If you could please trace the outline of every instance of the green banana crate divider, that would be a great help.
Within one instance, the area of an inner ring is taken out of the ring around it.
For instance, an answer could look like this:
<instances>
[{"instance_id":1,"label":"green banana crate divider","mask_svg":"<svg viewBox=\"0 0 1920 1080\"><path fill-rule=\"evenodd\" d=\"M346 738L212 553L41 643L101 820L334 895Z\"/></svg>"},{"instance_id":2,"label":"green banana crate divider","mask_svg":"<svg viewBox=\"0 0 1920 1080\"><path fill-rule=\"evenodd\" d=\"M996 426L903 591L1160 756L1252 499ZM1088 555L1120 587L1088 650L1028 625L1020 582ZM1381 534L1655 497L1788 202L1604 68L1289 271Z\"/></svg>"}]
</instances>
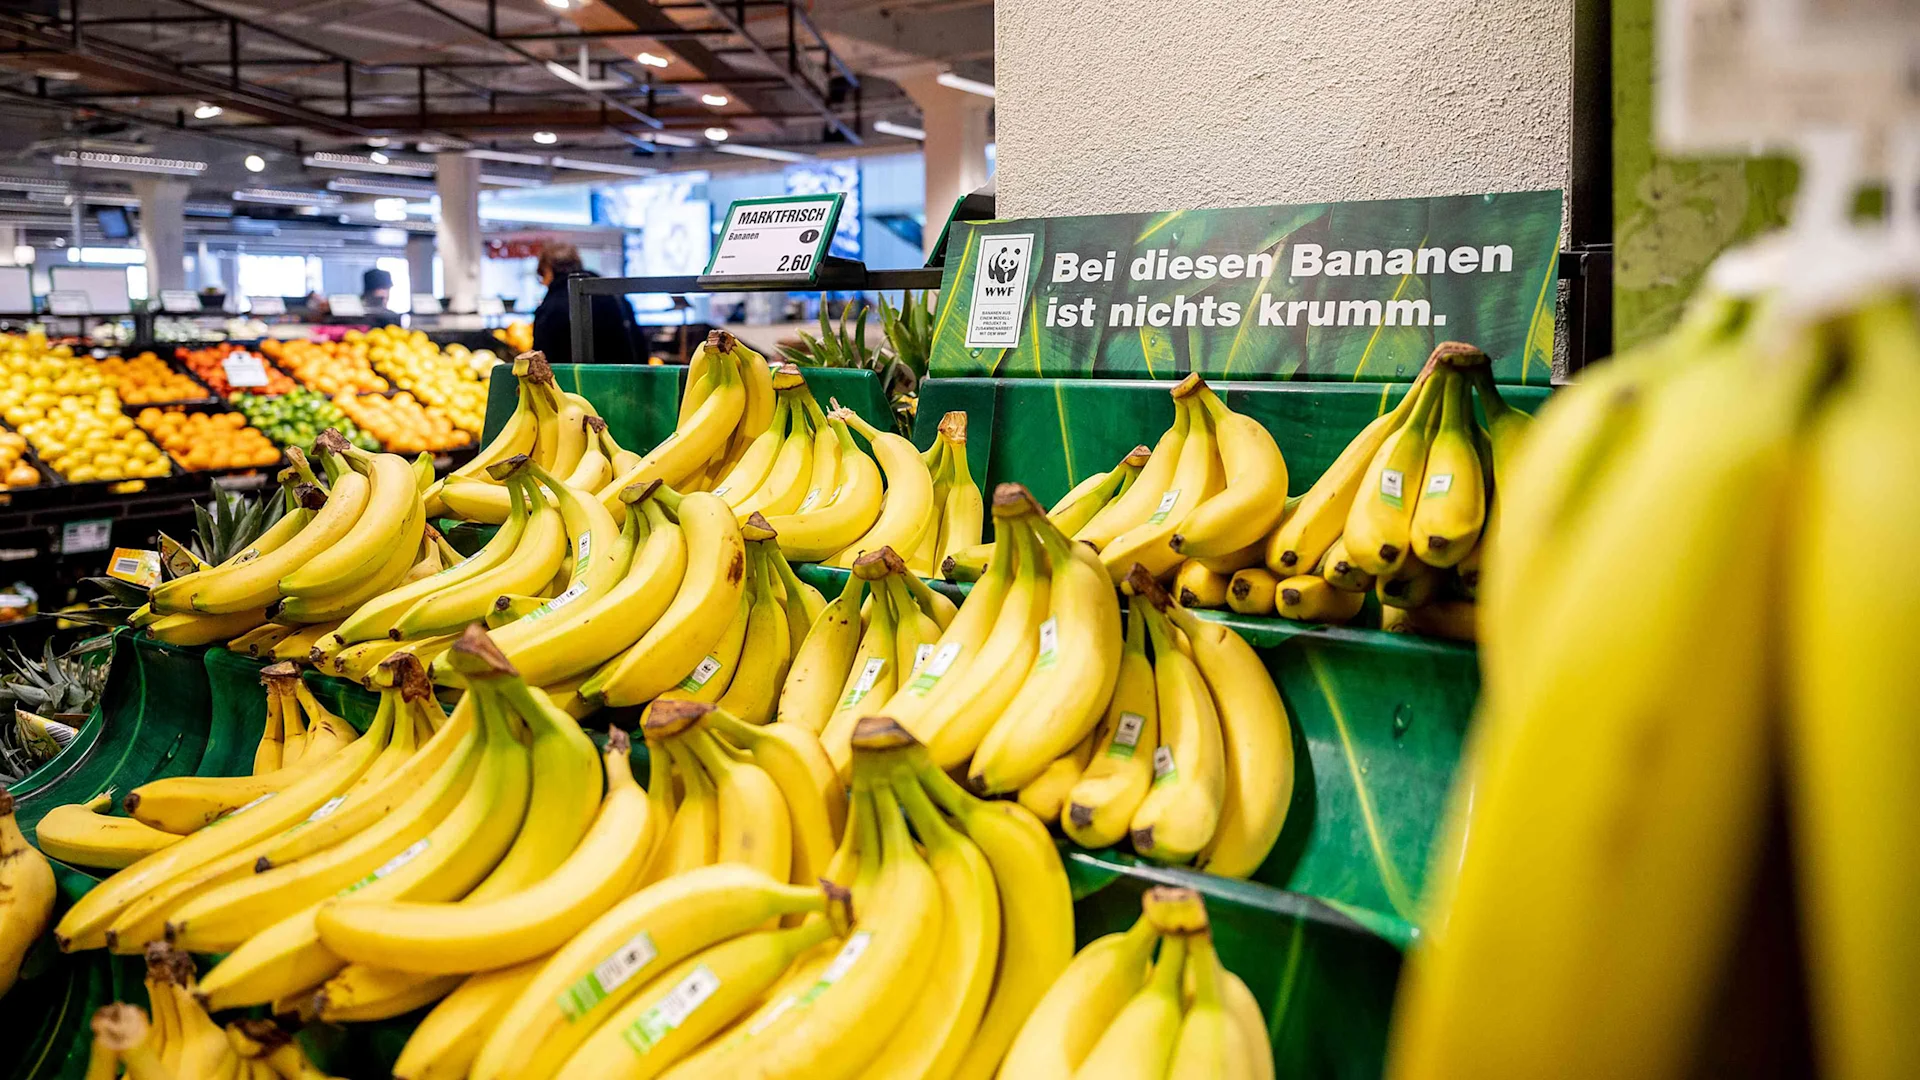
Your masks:
<instances>
[{"instance_id":1,"label":"green banana crate divider","mask_svg":"<svg viewBox=\"0 0 1920 1080\"><path fill-rule=\"evenodd\" d=\"M643 454L668 436L676 425L685 367L678 365L629 365L569 364L554 366L555 379L562 388L586 396L609 426L609 431L623 447ZM802 368L803 375L824 409L835 398L876 426L891 431L891 414L877 374L863 369ZM480 445L485 446L502 427L515 408L518 394L510 364L501 364L491 372L485 425Z\"/></svg>"}]
</instances>

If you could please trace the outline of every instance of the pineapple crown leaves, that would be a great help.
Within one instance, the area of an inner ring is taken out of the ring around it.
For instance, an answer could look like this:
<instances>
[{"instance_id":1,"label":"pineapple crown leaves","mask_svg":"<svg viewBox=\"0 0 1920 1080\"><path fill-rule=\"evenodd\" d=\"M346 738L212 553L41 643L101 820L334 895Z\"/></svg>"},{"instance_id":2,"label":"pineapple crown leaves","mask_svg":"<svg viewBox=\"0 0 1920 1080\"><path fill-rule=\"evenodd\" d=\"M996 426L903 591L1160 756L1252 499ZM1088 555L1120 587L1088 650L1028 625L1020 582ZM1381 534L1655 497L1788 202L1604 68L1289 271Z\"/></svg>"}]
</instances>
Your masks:
<instances>
[{"instance_id":1,"label":"pineapple crown leaves","mask_svg":"<svg viewBox=\"0 0 1920 1080\"><path fill-rule=\"evenodd\" d=\"M196 530L189 547L205 563L218 565L241 551L281 517L285 509L285 501L277 490L261 496L250 496L216 486L208 503L195 505Z\"/></svg>"}]
</instances>

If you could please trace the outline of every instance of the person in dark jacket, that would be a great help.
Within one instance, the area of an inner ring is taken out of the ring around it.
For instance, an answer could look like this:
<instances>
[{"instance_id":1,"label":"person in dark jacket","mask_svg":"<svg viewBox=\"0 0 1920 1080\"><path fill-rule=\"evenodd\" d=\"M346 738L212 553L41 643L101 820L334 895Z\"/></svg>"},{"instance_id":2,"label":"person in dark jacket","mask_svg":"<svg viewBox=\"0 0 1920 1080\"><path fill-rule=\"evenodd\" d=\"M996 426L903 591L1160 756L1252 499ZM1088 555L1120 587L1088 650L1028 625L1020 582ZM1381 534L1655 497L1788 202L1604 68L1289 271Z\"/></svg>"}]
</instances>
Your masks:
<instances>
[{"instance_id":1,"label":"person in dark jacket","mask_svg":"<svg viewBox=\"0 0 1920 1080\"><path fill-rule=\"evenodd\" d=\"M535 312L533 323L533 347L554 364L586 362L587 357L573 357L571 320L567 284L569 278L595 276L583 268L577 248L569 243L546 244L538 258L537 273L548 291ZM634 364L640 362L635 346L635 322L629 302L622 296L594 296L590 298L591 331L593 345L591 360L596 363Z\"/></svg>"}]
</instances>

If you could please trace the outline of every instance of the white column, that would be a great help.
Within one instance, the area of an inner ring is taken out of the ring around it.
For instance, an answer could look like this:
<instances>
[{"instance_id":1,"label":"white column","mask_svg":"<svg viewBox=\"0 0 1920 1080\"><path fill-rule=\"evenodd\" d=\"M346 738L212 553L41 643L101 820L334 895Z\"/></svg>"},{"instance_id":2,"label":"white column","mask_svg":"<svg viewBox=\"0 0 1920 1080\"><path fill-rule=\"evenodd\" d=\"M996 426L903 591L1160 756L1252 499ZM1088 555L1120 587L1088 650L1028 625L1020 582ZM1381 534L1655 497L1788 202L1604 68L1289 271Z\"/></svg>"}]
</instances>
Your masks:
<instances>
[{"instance_id":1,"label":"white column","mask_svg":"<svg viewBox=\"0 0 1920 1080\"><path fill-rule=\"evenodd\" d=\"M405 248L411 292L417 294L430 294L434 292L432 266L435 246L433 238L423 234L409 234Z\"/></svg>"},{"instance_id":2,"label":"white column","mask_svg":"<svg viewBox=\"0 0 1920 1080\"><path fill-rule=\"evenodd\" d=\"M148 296L157 298L162 290L187 288L184 266L185 250L184 205L191 186L184 180L165 178L141 178L133 182L134 191L140 202L140 240L145 253L148 276Z\"/></svg>"},{"instance_id":3,"label":"white column","mask_svg":"<svg viewBox=\"0 0 1920 1080\"><path fill-rule=\"evenodd\" d=\"M921 108L926 139L924 143L926 227L923 232L923 243L929 250L939 238L941 229L956 200L986 184L987 176L986 148L989 141L989 117L994 105L993 99L949 88L936 82L937 70L931 67L910 75L896 77L896 81Z\"/></svg>"},{"instance_id":4,"label":"white column","mask_svg":"<svg viewBox=\"0 0 1920 1080\"><path fill-rule=\"evenodd\" d=\"M437 247L442 259L445 285L445 306L448 311L470 313L476 310L480 289L480 261L484 256L478 205L479 185L479 161L459 153L436 154L440 217L437 233ZM418 291L431 289L430 262L429 276Z\"/></svg>"}]
</instances>

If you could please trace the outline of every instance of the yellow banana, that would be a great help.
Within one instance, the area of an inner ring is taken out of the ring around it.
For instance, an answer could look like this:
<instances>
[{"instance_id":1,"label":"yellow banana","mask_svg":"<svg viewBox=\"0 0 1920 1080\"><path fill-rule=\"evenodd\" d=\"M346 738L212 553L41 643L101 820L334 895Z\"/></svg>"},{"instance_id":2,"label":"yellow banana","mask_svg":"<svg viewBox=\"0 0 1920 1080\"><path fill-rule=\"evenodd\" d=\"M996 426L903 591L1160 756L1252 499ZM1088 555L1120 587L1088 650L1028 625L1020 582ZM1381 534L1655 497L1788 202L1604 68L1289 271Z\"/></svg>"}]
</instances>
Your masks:
<instances>
[{"instance_id":1,"label":"yellow banana","mask_svg":"<svg viewBox=\"0 0 1920 1080\"><path fill-rule=\"evenodd\" d=\"M681 737L682 742L698 759L715 784L718 809L718 843L715 862L751 865L777 880L790 880L792 869L792 829L785 800L771 776L750 761L736 760L708 731L694 730ZM700 703L676 703L670 709L686 717L689 724L709 708ZM656 709L655 721L662 719L657 713L670 707L665 704Z\"/></svg>"},{"instance_id":2,"label":"yellow banana","mask_svg":"<svg viewBox=\"0 0 1920 1080\"><path fill-rule=\"evenodd\" d=\"M855 445L845 420L832 416L827 421L838 446L838 478L812 507L768 518L769 524L778 534L781 551L793 561L823 561L850 547L874 528L881 515L884 496L883 478L878 463Z\"/></svg>"},{"instance_id":3,"label":"yellow banana","mask_svg":"<svg viewBox=\"0 0 1920 1080\"><path fill-rule=\"evenodd\" d=\"M1043 821L1052 823L1060 821L1068 796L1090 762L1097 736L1097 727L1066 754L1047 765L1040 774L1019 789L1016 794L1016 801Z\"/></svg>"},{"instance_id":4,"label":"yellow banana","mask_svg":"<svg viewBox=\"0 0 1920 1080\"><path fill-rule=\"evenodd\" d=\"M844 827L847 794L816 735L789 722L755 726L733 716L722 707L705 715L704 723L725 741L741 750L776 783L792 821L792 882L806 885L823 877Z\"/></svg>"},{"instance_id":5,"label":"yellow banana","mask_svg":"<svg viewBox=\"0 0 1920 1080\"><path fill-rule=\"evenodd\" d=\"M1127 1001L1091 1048L1073 1075L1084 1080L1145 1080L1168 1077L1182 1022L1182 975L1187 946L1184 936L1161 937L1159 954L1147 983Z\"/></svg>"},{"instance_id":6,"label":"yellow banana","mask_svg":"<svg viewBox=\"0 0 1920 1080\"><path fill-rule=\"evenodd\" d=\"M719 817L718 798L711 778L686 747L670 742L649 744L650 755L671 763L671 774L678 782L681 794L670 821L661 835L658 847L640 880L642 887L675 877L688 871L715 864L719 838Z\"/></svg>"},{"instance_id":7,"label":"yellow banana","mask_svg":"<svg viewBox=\"0 0 1920 1080\"><path fill-rule=\"evenodd\" d=\"M1099 937L1078 953L1036 1006L1009 1050L1001 1069L1002 1075L1040 1080L1069 1080L1117 1015L1143 987L1160 934L1144 915L1129 930Z\"/></svg>"},{"instance_id":8,"label":"yellow banana","mask_svg":"<svg viewBox=\"0 0 1920 1080\"><path fill-rule=\"evenodd\" d=\"M1305 574L1283 579L1278 583L1276 594L1276 612L1280 617L1302 621L1325 623L1343 623L1356 616L1364 605L1365 594L1339 590L1319 575Z\"/></svg>"},{"instance_id":9,"label":"yellow banana","mask_svg":"<svg viewBox=\"0 0 1920 1080\"><path fill-rule=\"evenodd\" d=\"M754 494L766 480L775 458L783 448L787 429L790 404L788 396L781 396L777 402L772 420L767 430L756 436L740 459L712 489L713 494L727 499L729 506L736 506Z\"/></svg>"},{"instance_id":10,"label":"yellow banana","mask_svg":"<svg viewBox=\"0 0 1920 1080\"><path fill-rule=\"evenodd\" d=\"M424 596L396 620L391 631L405 640L459 631L470 624L481 621L501 594L531 594L542 589L561 567L569 552L562 512L537 493L521 459L510 459L506 466L514 469L507 490L528 492L533 497L531 514L511 555L490 568Z\"/></svg>"},{"instance_id":11,"label":"yellow banana","mask_svg":"<svg viewBox=\"0 0 1920 1080\"><path fill-rule=\"evenodd\" d=\"M485 477L487 468L510 457L531 452L538 423L529 389L525 381L516 383L516 407L494 438L471 459L452 470L449 475L470 478Z\"/></svg>"},{"instance_id":12,"label":"yellow banana","mask_svg":"<svg viewBox=\"0 0 1920 1080\"><path fill-rule=\"evenodd\" d=\"M737 666L717 703L752 724L763 724L773 720L779 692L790 666L791 637L787 623L787 610L776 595L770 558L777 557L777 548L767 539L748 545L753 576L748 595L752 598L741 655L748 661Z\"/></svg>"},{"instance_id":13,"label":"yellow banana","mask_svg":"<svg viewBox=\"0 0 1920 1080\"><path fill-rule=\"evenodd\" d=\"M933 479L921 457L909 441L900 436L875 429L850 410L838 409L832 416L860 432L867 440L886 477L886 497L878 516L866 533L826 560L826 565L850 567L859 555L889 546L896 552L914 552L918 547L922 534L934 519ZM785 529L777 519L770 519L774 528L784 534ZM790 558L805 558L787 549Z\"/></svg>"},{"instance_id":14,"label":"yellow banana","mask_svg":"<svg viewBox=\"0 0 1920 1080\"><path fill-rule=\"evenodd\" d=\"M1463 377L1448 379L1438 414L1437 429L1427 456L1424 478L1410 524L1413 555L1430 566L1449 567L1463 560L1477 543L1485 522L1487 506L1483 468L1476 446L1471 401L1471 389Z\"/></svg>"},{"instance_id":15,"label":"yellow banana","mask_svg":"<svg viewBox=\"0 0 1920 1080\"><path fill-rule=\"evenodd\" d=\"M181 835L154 828L130 817L117 817L110 814L113 792L110 788L85 803L58 806L44 815L36 827L35 844L49 857L81 867L120 869L181 840Z\"/></svg>"},{"instance_id":16,"label":"yellow banana","mask_svg":"<svg viewBox=\"0 0 1920 1080\"><path fill-rule=\"evenodd\" d=\"M981 544L985 519L985 503L981 490L972 478L967 455L965 412L953 412L943 418L940 425L941 436L949 442L949 485L947 497L942 506L938 549L932 562L932 567L939 567L954 553Z\"/></svg>"},{"instance_id":17,"label":"yellow banana","mask_svg":"<svg viewBox=\"0 0 1920 1080\"><path fill-rule=\"evenodd\" d=\"M936 704L966 682L966 672L982 651L1013 583L1017 545L1010 540L1004 547L1004 556L994 558L940 635L928 657L877 712L894 719L910 731L921 731L920 721Z\"/></svg>"},{"instance_id":18,"label":"yellow banana","mask_svg":"<svg viewBox=\"0 0 1920 1080\"><path fill-rule=\"evenodd\" d=\"M1164 495L1172 486L1191 424L1191 412L1175 398L1174 423L1157 441L1131 486L1104 506L1074 534L1074 539L1092 544L1097 549L1103 550L1118 536L1146 522L1155 512Z\"/></svg>"},{"instance_id":19,"label":"yellow banana","mask_svg":"<svg viewBox=\"0 0 1920 1080\"><path fill-rule=\"evenodd\" d=\"M777 700L776 720L796 725L816 734L824 731L835 709L854 662L862 634L860 610L865 583L858 575L849 573L840 594L814 619L801 645L795 653Z\"/></svg>"},{"instance_id":20,"label":"yellow banana","mask_svg":"<svg viewBox=\"0 0 1920 1080\"><path fill-rule=\"evenodd\" d=\"M1138 853L1157 862L1176 864L1188 863L1211 842L1221 815L1226 786L1223 735L1214 702L1196 662L1174 646L1173 628L1163 610L1170 605L1164 593L1150 587L1150 577L1136 572L1133 583L1152 644L1161 740L1154 754L1154 782L1130 823L1132 843Z\"/></svg>"},{"instance_id":21,"label":"yellow banana","mask_svg":"<svg viewBox=\"0 0 1920 1080\"><path fill-rule=\"evenodd\" d=\"M460 1080L467 1075L485 1037L544 964L544 957L516 965L482 972L466 979L423 1018L409 1037L393 1067L394 1080Z\"/></svg>"},{"instance_id":22,"label":"yellow banana","mask_svg":"<svg viewBox=\"0 0 1920 1080\"><path fill-rule=\"evenodd\" d=\"M1376 580L1375 576L1361 569L1348 557L1343 537L1336 540L1325 554L1318 571L1335 588L1346 592L1363 593L1373 590Z\"/></svg>"},{"instance_id":23,"label":"yellow banana","mask_svg":"<svg viewBox=\"0 0 1920 1080\"><path fill-rule=\"evenodd\" d=\"M163 616L148 624L143 631L149 637L167 644L185 647L196 647L215 643L259 627L268 617L268 609L250 609L242 611L215 615L188 613Z\"/></svg>"},{"instance_id":24,"label":"yellow banana","mask_svg":"<svg viewBox=\"0 0 1920 1080\"><path fill-rule=\"evenodd\" d=\"M442 481L436 496L447 511L459 519L480 524L501 524L507 520L511 512L511 495L508 489L497 481L457 478L449 476Z\"/></svg>"},{"instance_id":25,"label":"yellow banana","mask_svg":"<svg viewBox=\"0 0 1920 1080\"><path fill-rule=\"evenodd\" d=\"M325 492L314 484L293 484L285 489L287 508L280 518L249 545L213 568L186 574L155 586L150 592L151 610L156 615L192 612L191 598L200 586L215 579L214 570L241 565L275 552L300 533L313 518L317 508L324 504Z\"/></svg>"},{"instance_id":26,"label":"yellow banana","mask_svg":"<svg viewBox=\"0 0 1920 1080\"><path fill-rule=\"evenodd\" d=\"M657 479L672 487L681 484L724 448L741 421L747 402L747 388L741 380L740 364L730 357L711 365L716 378L714 389L687 420L632 468L616 477L601 493L602 501L617 520L624 516L625 506L619 500L619 492L630 486Z\"/></svg>"},{"instance_id":27,"label":"yellow banana","mask_svg":"<svg viewBox=\"0 0 1920 1080\"><path fill-rule=\"evenodd\" d=\"M1345 523L1344 536L1348 558L1365 571L1379 576L1392 572L1411 556L1411 521L1424 482L1428 450L1438 430L1441 407L1451 385L1461 378L1451 366L1442 365L1436 374L1414 392L1420 395L1405 423L1385 438L1364 472Z\"/></svg>"},{"instance_id":28,"label":"yellow banana","mask_svg":"<svg viewBox=\"0 0 1920 1080\"><path fill-rule=\"evenodd\" d=\"M1190 559L1179 566L1171 585L1173 595L1181 604L1191 607L1217 609L1226 606L1231 574L1218 572L1199 562Z\"/></svg>"},{"instance_id":29,"label":"yellow banana","mask_svg":"<svg viewBox=\"0 0 1920 1080\"><path fill-rule=\"evenodd\" d=\"M1115 583L1125 578L1134 564L1144 564L1157 577L1166 577L1176 569L1182 558L1170 542L1192 510L1224 490L1225 476L1212 419L1198 401L1189 400L1205 385L1195 376L1189 376L1173 389L1177 406L1190 414L1189 427L1173 477L1146 520L1114 538L1100 549L1101 559ZM1283 497L1275 505L1284 507Z\"/></svg>"},{"instance_id":30,"label":"yellow banana","mask_svg":"<svg viewBox=\"0 0 1920 1080\"><path fill-rule=\"evenodd\" d=\"M410 487L407 494L411 501L406 507L397 534L397 538L390 541L394 546L383 551L386 561L376 566L367 577L348 584L338 593L311 593L285 598L269 609L276 620L310 624L337 624L357 612L360 607L387 591L404 583L414 564L426 524L424 506Z\"/></svg>"},{"instance_id":31,"label":"yellow banana","mask_svg":"<svg viewBox=\"0 0 1920 1080\"><path fill-rule=\"evenodd\" d=\"M1276 611L1279 579L1262 565L1237 571L1229 581L1227 602L1230 609L1239 614L1252 615L1271 615Z\"/></svg>"},{"instance_id":32,"label":"yellow banana","mask_svg":"<svg viewBox=\"0 0 1920 1080\"><path fill-rule=\"evenodd\" d=\"M737 500L729 500L739 518L744 520L757 512L768 517L795 512L805 497L811 474L811 453L814 442L813 433L805 411L789 412L790 426L763 482Z\"/></svg>"},{"instance_id":33,"label":"yellow banana","mask_svg":"<svg viewBox=\"0 0 1920 1080\"><path fill-rule=\"evenodd\" d=\"M422 976L400 970L360 963L350 963L313 993L306 1007L319 1019L334 1023L391 1019L434 1003L451 993L462 982L459 976Z\"/></svg>"},{"instance_id":34,"label":"yellow banana","mask_svg":"<svg viewBox=\"0 0 1920 1080\"><path fill-rule=\"evenodd\" d=\"M0 995L4 995L14 984L25 956L44 931L51 920L56 892L53 870L45 857L27 842L14 816L14 799L4 788L0 786Z\"/></svg>"},{"instance_id":35,"label":"yellow banana","mask_svg":"<svg viewBox=\"0 0 1920 1080\"><path fill-rule=\"evenodd\" d=\"M412 550L419 545L419 528L406 528L421 502L411 464L398 454L363 455L357 450L348 453L365 457L369 490L365 506L349 530L278 580L282 596L309 597L339 593L370 576L389 561L396 545Z\"/></svg>"},{"instance_id":36,"label":"yellow banana","mask_svg":"<svg viewBox=\"0 0 1920 1080\"><path fill-rule=\"evenodd\" d=\"M883 583L888 570L886 555L893 555L889 548L863 555L854 568L855 576L870 576L871 604L867 628L862 636L834 710L820 737L840 776L848 776L852 759L851 739L858 721L894 694L900 676L895 662L896 637L891 592Z\"/></svg>"},{"instance_id":37,"label":"yellow banana","mask_svg":"<svg viewBox=\"0 0 1920 1080\"><path fill-rule=\"evenodd\" d=\"M1179 1035L1169 1067L1168 1076L1212 1077L1221 1080L1253 1080L1254 1073L1240 1042L1241 1037L1227 1002L1224 983L1227 975L1219 960L1208 931L1187 935L1187 976L1194 986L1193 997L1181 1021Z\"/></svg>"},{"instance_id":38,"label":"yellow banana","mask_svg":"<svg viewBox=\"0 0 1920 1080\"><path fill-rule=\"evenodd\" d=\"M1147 794L1152 779L1154 755L1159 745L1159 717L1153 669L1146 653L1145 600L1130 604L1120 672L1089 764L1070 791L1060 824L1067 835L1083 848L1096 849L1112 846L1127 836L1133 815Z\"/></svg>"},{"instance_id":39,"label":"yellow banana","mask_svg":"<svg viewBox=\"0 0 1920 1080\"><path fill-rule=\"evenodd\" d=\"M1256 419L1229 410L1210 387L1200 384L1196 403L1207 412L1213 425L1224 472L1224 489L1192 508L1169 543L1175 551L1191 559L1223 556L1261 542L1280 521L1287 501L1288 471L1280 450L1271 433Z\"/></svg>"}]
</instances>

